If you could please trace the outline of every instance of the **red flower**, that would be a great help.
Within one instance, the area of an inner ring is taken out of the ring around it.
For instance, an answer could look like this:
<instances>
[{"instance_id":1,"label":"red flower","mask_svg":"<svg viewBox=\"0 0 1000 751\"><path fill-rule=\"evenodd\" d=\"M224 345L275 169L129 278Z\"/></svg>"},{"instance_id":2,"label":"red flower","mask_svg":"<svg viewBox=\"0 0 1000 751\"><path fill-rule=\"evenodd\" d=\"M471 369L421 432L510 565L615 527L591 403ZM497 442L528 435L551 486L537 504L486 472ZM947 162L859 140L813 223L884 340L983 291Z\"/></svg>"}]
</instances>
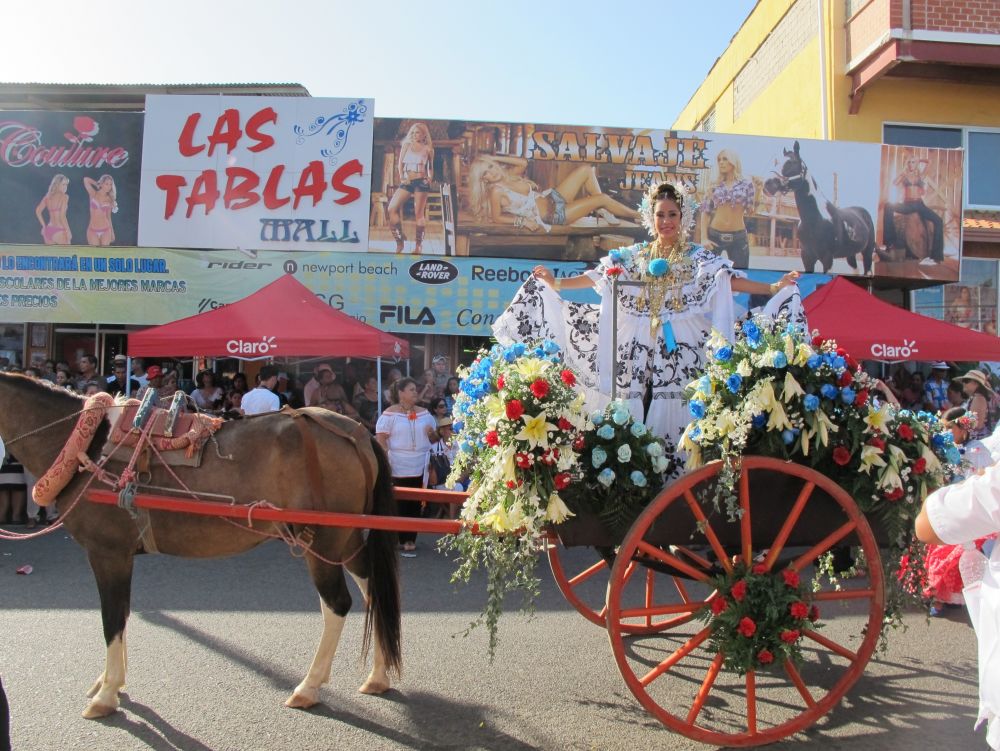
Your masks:
<instances>
[{"instance_id":1,"label":"red flower","mask_svg":"<svg viewBox=\"0 0 1000 751\"><path fill-rule=\"evenodd\" d=\"M816 348L820 348L824 342L823 337L819 335L812 337L812 345Z\"/></svg>"},{"instance_id":2,"label":"red flower","mask_svg":"<svg viewBox=\"0 0 1000 751\"><path fill-rule=\"evenodd\" d=\"M885 493L886 500L894 502L900 500L904 496L904 492L902 488L896 488L889 492Z\"/></svg>"},{"instance_id":3,"label":"red flower","mask_svg":"<svg viewBox=\"0 0 1000 751\"><path fill-rule=\"evenodd\" d=\"M837 347L836 349L836 353L838 356L845 357L846 359L847 354L846 350L842 347Z\"/></svg>"},{"instance_id":4,"label":"red flower","mask_svg":"<svg viewBox=\"0 0 1000 751\"><path fill-rule=\"evenodd\" d=\"M863 406L867 403L869 396L868 390L860 390L856 395L854 405L859 408Z\"/></svg>"},{"instance_id":5,"label":"red flower","mask_svg":"<svg viewBox=\"0 0 1000 751\"><path fill-rule=\"evenodd\" d=\"M515 460L518 467L522 469L527 469L531 466L533 459L532 455L524 452L520 452L515 455Z\"/></svg>"},{"instance_id":6,"label":"red flower","mask_svg":"<svg viewBox=\"0 0 1000 751\"><path fill-rule=\"evenodd\" d=\"M557 474L554 478L554 482L556 490L563 490L571 484L572 479L569 473L564 472Z\"/></svg>"},{"instance_id":7,"label":"red flower","mask_svg":"<svg viewBox=\"0 0 1000 751\"><path fill-rule=\"evenodd\" d=\"M550 387L546 380L540 378L537 379L531 384L530 389L534 396L538 399L543 399L548 394Z\"/></svg>"},{"instance_id":8,"label":"red flower","mask_svg":"<svg viewBox=\"0 0 1000 751\"><path fill-rule=\"evenodd\" d=\"M524 413L524 407L520 400L513 399L506 403L505 408L507 418L511 420L518 420Z\"/></svg>"},{"instance_id":9,"label":"red flower","mask_svg":"<svg viewBox=\"0 0 1000 751\"><path fill-rule=\"evenodd\" d=\"M606 276L614 277L620 275L624 270L619 266L611 266L605 272Z\"/></svg>"},{"instance_id":10,"label":"red flower","mask_svg":"<svg viewBox=\"0 0 1000 751\"><path fill-rule=\"evenodd\" d=\"M809 607L803 602L799 601L794 603L790 607L790 613L793 618L800 619L806 618L809 613Z\"/></svg>"},{"instance_id":11,"label":"red flower","mask_svg":"<svg viewBox=\"0 0 1000 751\"><path fill-rule=\"evenodd\" d=\"M764 665L770 664L774 661L774 656L768 649L763 649L758 653L757 658L759 664Z\"/></svg>"},{"instance_id":12,"label":"red flower","mask_svg":"<svg viewBox=\"0 0 1000 751\"><path fill-rule=\"evenodd\" d=\"M711 606L711 610L714 615L719 615L727 609L728 605L727 601L722 596L718 596L712 600Z\"/></svg>"},{"instance_id":13,"label":"red flower","mask_svg":"<svg viewBox=\"0 0 1000 751\"><path fill-rule=\"evenodd\" d=\"M768 567L763 563L759 563L754 565L752 569L752 573L759 575L767 573Z\"/></svg>"},{"instance_id":14,"label":"red flower","mask_svg":"<svg viewBox=\"0 0 1000 751\"><path fill-rule=\"evenodd\" d=\"M757 627L754 621L748 617L743 617L738 624L737 631L743 636L747 638L752 637L755 632Z\"/></svg>"},{"instance_id":15,"label":"red flower","mask_svg":"<svg viewBox=\"0 0 1000 751\"><path fill-rule=\"evenodd\" d=\"M812 605L809 609L808 618L811 622L815 623L819 619L820 613L818 608L816 605Z\"/></svg>"},{"instance_id":16,"label":"red flower","mask_svg":"<svg viewBox=\"0 0 1000 751\"><path fill-rule=\"evenodd\" d=\"M512 480L508 480L506 483L506 487L509 489L513 489L517 487L518 483Z\"/></svg>"},{"instance_id":17,"label":"red flower","mask_svg":"<svg viewBox=\"0 0 1000 751\"><path fill-rule=\"evenodd\" d=\"M843 374L840 377L838 383L841 387L851 385L854 379L854 374L849 370L845 370Z\"/></svg>"},{"instance_id":18,"label":"red flower","mask_svg":"<svg viewBox=\"0 0 1000 751\"><path fill-rule=\"evenodd\" d=\"M500 374L497 379L497 389L499 390L503 389L505 384L505 380L503 374Z\"/></svg>"},{"instance_id":19,"label":"red flower","mask_svg":"<svg viewBox=\"0 0 1000 751\"><path fill-rule=\"evenodd\" d=\"M566 385L571 386L575 385L576 379L574 374L571 370L565 369L561 371L560 376L561 379Z\"/></svg>"},{"instance_id":20,"label":"red flower","mask_svg":"<svg viewBox=\"0 0 1000 751\"><path fill-rule=\"evenodd\" d=\"M796 629L789 630L783 630L780 635L781 640L786 643L792 644L798 640L800 636L800 632Z\"/></svg>"},{"instance_id":21,"label":"red flower","mask_svg":"<svg viewBox=\"0 0 1000 751\"><path fill-rule=\"evenodd\" d=\"M541 456L541 461L545 464L549 466L553 465L556 460L552 450L545 450Z\"/></svg>"},{"instance_id":22,"label":"red flower","mask_svg":"<svg viewBox=\"0 0 1000 751\"><path fill-rule=\"evenodd\" d=\"M851 453L845 446L837 446L833 451L832 457L835 463L841 466L845 466L851 461Z\"/></svg>"},{"instance_id":23,"label":"red flower","mask_svg":"<svg viewBox=\"0 0 1000 751\"><path fill-rule=\"evenodd\" d=\"M884 450L886 446L885 441L879 437L873 436L867 441L868 445L876 447L880 450Z\"/></svg>"},{"instance_id":24,"label":"red flower","mask_svg":"<svg viewBox=\"0 0 1000 751\"><path fill-rule=\"evenodd\" d=\"M925 458L921 457L913 464L912 470L913 474L919 475L925 473L927 463Z\"/></svg>"},{"instance_id":25,"label":"red flower","mask_svg":"<svg viewBox=\"0 0 1000 751\"><path fill-rule=\"evenodd\" d=\"M845 353L844 356L848 367L852 372L856 372L859 367L859 363L850 355Z\"/></svg>"},{"instance_id":26,"label":"red flower","mask_svg":"<svg viewBox=\"0 0 1000 751\"><path fill-rule=\"evenodd\" d=\"M909 441L914 439L914 435L912 428L906 423L901 423L897 429L897 433L901 439Z\"/></svg>"},{"instance_id":27,"label":"red flower","mask_svg":"<svg viewBox=\"0 0 1000 751\"><path fill-rule=\"evenodd\" d=\"M799 575L794 569L789 568L782 571L782 575L784 582L788 587L795 588L799 587L800 583Z\"/></svg>"},{"instance_id":28,"label":"red flower","mask_svg":"<svg viewBox=\"0 0 1000 751\"><path fill-rule=\"evenodd\" d=\"M747 585L745 580L741 579L732 586L730 593L734 600L741 602L745 597Z\"/></svg>"},{"instance_id":29,"label":"red flower","mask_svg":"<svg viewBox=\"0 0 1000 751\"><path fill-rule=\"evenodd\" d=\"M565 417L560 417L557 424L560 430L564 431L568 431L572 429L572 425Z\"/></svg>"},{"instance_id":30,"label":"red flower","mask_svg":"<svg viewBox=\"0 0 1000 751\"><path fill-rule=\"evenodd\" d=\"M585 438L583 434L579 434L573 441L573 449L578 452L582 451L585 445Z\"/></svg>"},{"instance_id":31,"label":"red flower","mask_svg":"<svg viewBox=\"0 0 1000 751\"><path fill-rule=\"evenodd\" d=\"M408 420L413 421L417 420L417 415L415 411L411 410L407 415Z\"/></svg>"},{"instance_id":32,"label":"red flower","mask_svg":"<svg viewBox=\"0 0 1000 751\"><path fill-rule=\"evenodd\" d=\"M488 446L494 447L499 444L499 439L497 431L493 430L489 431L485 434L485 441Z\"/></svg>"}]
</instances>

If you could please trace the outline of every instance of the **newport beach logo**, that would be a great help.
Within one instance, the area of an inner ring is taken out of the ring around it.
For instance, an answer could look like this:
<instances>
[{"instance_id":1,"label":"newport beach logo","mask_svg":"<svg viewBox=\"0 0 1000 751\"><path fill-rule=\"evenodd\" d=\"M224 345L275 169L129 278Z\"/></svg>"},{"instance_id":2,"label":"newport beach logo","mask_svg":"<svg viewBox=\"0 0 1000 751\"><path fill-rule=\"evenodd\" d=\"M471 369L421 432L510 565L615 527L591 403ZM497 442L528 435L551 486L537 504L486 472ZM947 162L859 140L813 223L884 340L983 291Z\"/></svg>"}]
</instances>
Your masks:
<instances>
[{"instance_id":1,"label":"newport beach logo","mask_svg":"<svg viewBox=\"0 0 1000 751\"><path fill-rule=\"evenodd\" d=\"M226 342L226 351L231 354L252 355L267 355L270 351L278 348L274 336L267 337L265 336L259 341L248 341L241 339L231 339Z\"/></svg>"},{"instance_id":2,"label":"newport beach logo","mask_svg":"<svg viewBox=\"0 0 1000 751\"><path fill-rule=\"evenodd\" d=\"M881 343L873 343L870 349L872 356L877 359L907 359L918 352L915 339L911 341L904 338L902 346L898 346Z\"/></svg>"},{"instance_id":3,"label":"newport beach logo","mask_svg":"<svg viewBox=\"0 0 1000 751\"><path fill-rule=\"evenodd\" d=\"M97 146L92 144L100 129L98 122L85 114L73 118L73 132L68 131L63 134L69 144L43 145L43 134L37 127L14 120L0 120L0 161L12 167L99 168L107 166L113 169L121 168L128 162L129 156L128 150L120 146Z\"/></svg>"}]
</instances>

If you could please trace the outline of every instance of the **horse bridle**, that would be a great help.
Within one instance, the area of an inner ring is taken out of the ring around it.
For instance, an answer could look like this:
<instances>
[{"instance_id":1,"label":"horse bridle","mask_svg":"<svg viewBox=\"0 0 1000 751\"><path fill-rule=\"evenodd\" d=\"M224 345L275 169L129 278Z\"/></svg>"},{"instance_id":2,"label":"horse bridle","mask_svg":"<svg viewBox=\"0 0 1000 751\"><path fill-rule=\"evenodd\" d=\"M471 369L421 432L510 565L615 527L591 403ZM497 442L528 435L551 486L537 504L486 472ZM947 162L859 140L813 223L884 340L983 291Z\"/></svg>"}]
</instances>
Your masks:
<instances>
[{"instance_id":1,"label":"horse bridle","mask_svg":"<svg viewBox=\"0 0 1000 751\"><path fill-rule=\"evenodd\" d=\"M772 171L775 177L778 181L783 193L790 188L792 181L797 180L807 181L808 169L806 163L799 157L800 170L798 174L786 176L776 171Z\"/></svg>"}]
</instances>

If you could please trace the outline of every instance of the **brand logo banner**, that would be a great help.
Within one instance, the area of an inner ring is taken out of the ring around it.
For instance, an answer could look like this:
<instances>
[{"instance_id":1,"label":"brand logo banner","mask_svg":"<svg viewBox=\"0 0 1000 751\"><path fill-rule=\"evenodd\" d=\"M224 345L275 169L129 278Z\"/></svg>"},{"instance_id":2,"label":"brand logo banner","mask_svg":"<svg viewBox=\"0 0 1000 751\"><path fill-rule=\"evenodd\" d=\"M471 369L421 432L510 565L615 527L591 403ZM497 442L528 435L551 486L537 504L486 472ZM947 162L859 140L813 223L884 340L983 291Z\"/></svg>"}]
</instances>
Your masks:
<instances>
[{"instance_id":1,"label":"brand logo banner","mask_svg":"<svg viewBox=\"0 0 1000 751\"><path fill-rule=\"evenodd\" d=\"M367 250L372 151L373 107L372 99L212 96L148 96L147 100L139 225L139 246L254 250Z\"/></svg>"},{"instance_id":2,"label":"brand logo banner","mask_svg":"<svg viewBox=\"0 0 1000 751\"><path fill-rule=\"evenodd\" d=\"M131 246L136 245L143 117L141 113L1 111L0 119L0 242L54 245Z\"/></svg>"},{"instance_id":3,"label":"brand logo banner","mask_svg":"<svg viewBox=\"0 0 1000 751\"><path fill-rule=\"evenodd\" d=\"M329 306L389 332L491 336L491 327L538 262L528 259L456 258L447 260L350 253L262 252L254 259L235 251L195 251L139 248L119 249L110 255L21 246L0 246L0 319L10 322L63 322L156 325L215 309L242 299L284 274L292 274ZM234 339L229 345L233 354L280 355L279 332L264 332L265 338L251 341ZM553 262L549 264L560 277L580 274L589 265L583 262ZM804 275L799 283L804 296L830 278L822 275ZM598 302L596 292L579 290L563 294L577 302ZM773 282L780 273L751 271L751 279ZM738 304L747 305L746 295L736 297Z\"/></svg>"}]
</instances>

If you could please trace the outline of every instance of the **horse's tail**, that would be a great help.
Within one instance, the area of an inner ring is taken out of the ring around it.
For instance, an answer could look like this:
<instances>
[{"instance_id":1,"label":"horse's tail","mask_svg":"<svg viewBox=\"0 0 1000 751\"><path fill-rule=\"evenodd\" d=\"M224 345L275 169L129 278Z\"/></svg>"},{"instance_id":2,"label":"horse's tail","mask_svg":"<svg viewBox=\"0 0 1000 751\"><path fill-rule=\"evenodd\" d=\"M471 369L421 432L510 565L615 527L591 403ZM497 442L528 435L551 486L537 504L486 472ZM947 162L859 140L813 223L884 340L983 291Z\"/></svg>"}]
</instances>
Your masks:
<instances>
[{"instance_id":1,"label":"horse's tail","mask_svg":"<svg viewBox=\"0 0 1000 751\"><path fill-rule=\"evenodd\" d=\"M365 621L362 650L366 656L369 651L374 630L389 673L399 675L402 667L401 644L401 611L397 552L397 532L372 529L367 533L366 552L369 564L369 599ZM385 453L373 436L370 442L377 461L377 476L374 487L372 513L376 515L391 516L397 514L393 491L391 468Z\"/></svg>"}]
</instances>

